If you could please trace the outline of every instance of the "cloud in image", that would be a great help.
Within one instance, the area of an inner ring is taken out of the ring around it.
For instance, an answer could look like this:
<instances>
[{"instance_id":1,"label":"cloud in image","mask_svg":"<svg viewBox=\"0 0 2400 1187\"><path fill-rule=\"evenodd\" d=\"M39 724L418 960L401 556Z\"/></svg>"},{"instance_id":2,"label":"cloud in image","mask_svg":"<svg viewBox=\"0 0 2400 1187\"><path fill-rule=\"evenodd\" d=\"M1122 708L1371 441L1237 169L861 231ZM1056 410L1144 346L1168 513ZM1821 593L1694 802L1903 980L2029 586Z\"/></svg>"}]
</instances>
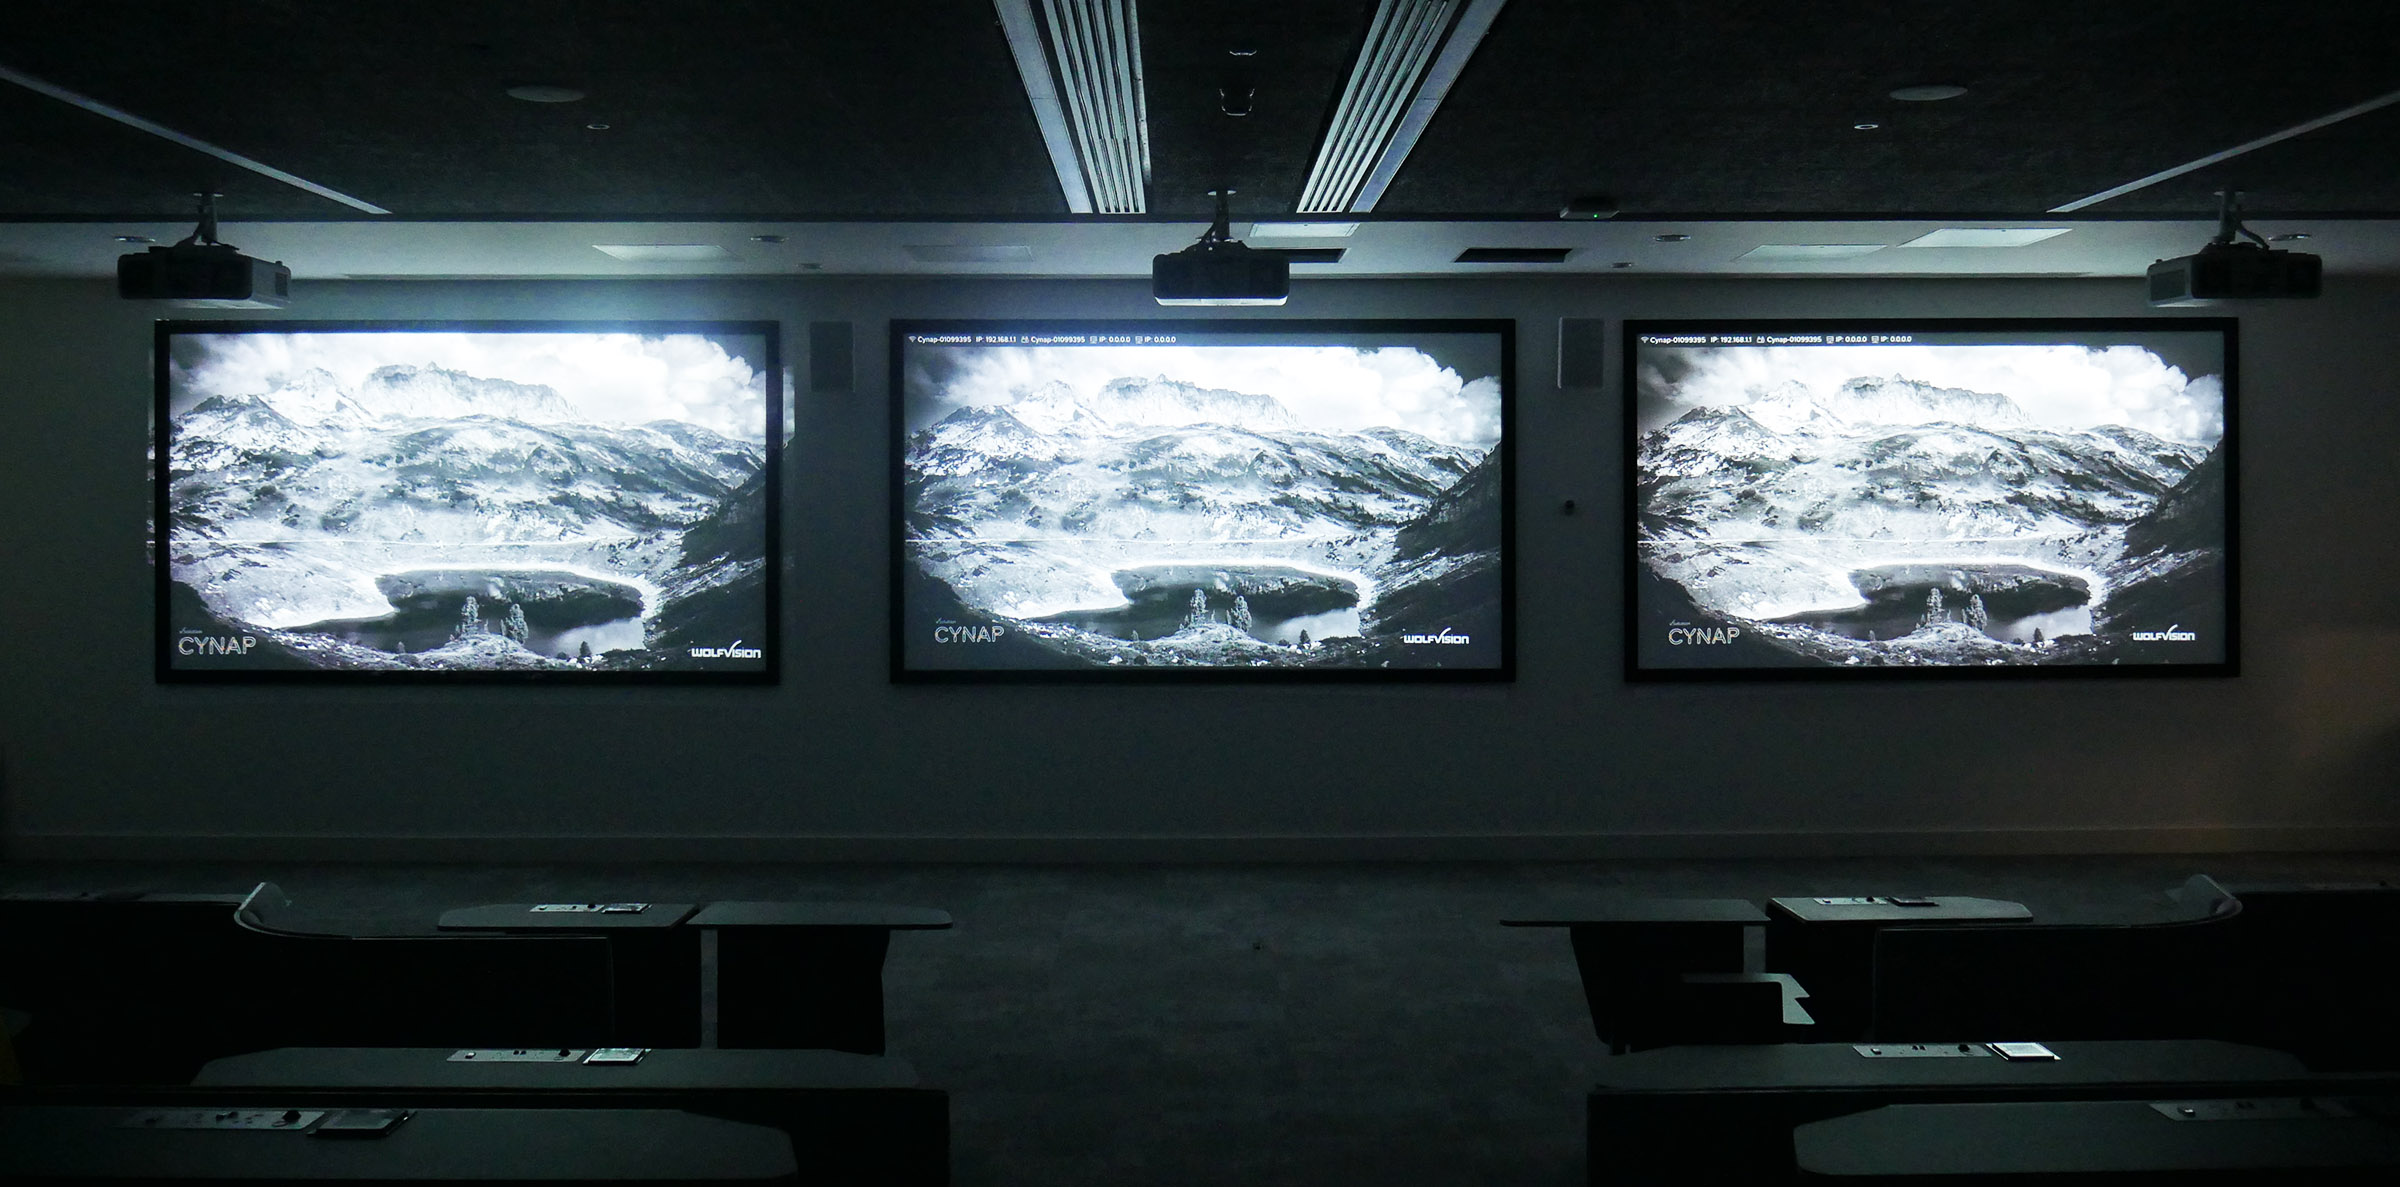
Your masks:
<instances>
[{"instance_id":1,"label":"cloud in image","mask_svg":"<svg viewBox=\"0 0 2400 1187\"><path fill-rule=\"evenodd\" d=\"M345 388L356 388L377 368L394 365L439 367L475 377L549 386L588 423L623 427L661 420L685 421L738 440L762 441L767 378L753 361L731 353L717 340L700 334L389 332L183 334L176 338L173 414L214 395L259 395L313 369L327 371Z\"/></svg>"},{"instance_id":2,"label":"cloud in image","mask_svg":"<svg viewBox=\"0 0 2400 1187\"><path fill-rule=\"evenodd\" d=\"M1776 387L1796 380L1816 393L1831 393L1850 379L1900 377L1937 386L2008 396L2038 425L2072 431L2116 423L2180 442L2212 446L2224 433L2224 389L2220 375L2189 376L2141 346L2041 345L1921 345L1649 348L1638 382L1643 402L1642 431L1655 429L1694 407L1739 406Z\"/></svg>"},{"instance_id":3,"label":"cloud in image","mask_svg":"<svg viewBox=\"0 0 2400 1187\"><path fill-rule=\"evenodd\" d=\"M1403 429L1443 443L1481 449L1493 445L1501 436L1501 387L1497 376L1466 377L1412 347L1252 346L1015 347L993 346L939 349L940 379L924 372L912 375L911 429L923 428L960 407L1004 406L1051 382L1063 382L1080 397L1091 397L1114 379L1162 377L1202 387L1273 397L1313 432L1348 433L1379 426Z\"/></svg>"}]
</instances>

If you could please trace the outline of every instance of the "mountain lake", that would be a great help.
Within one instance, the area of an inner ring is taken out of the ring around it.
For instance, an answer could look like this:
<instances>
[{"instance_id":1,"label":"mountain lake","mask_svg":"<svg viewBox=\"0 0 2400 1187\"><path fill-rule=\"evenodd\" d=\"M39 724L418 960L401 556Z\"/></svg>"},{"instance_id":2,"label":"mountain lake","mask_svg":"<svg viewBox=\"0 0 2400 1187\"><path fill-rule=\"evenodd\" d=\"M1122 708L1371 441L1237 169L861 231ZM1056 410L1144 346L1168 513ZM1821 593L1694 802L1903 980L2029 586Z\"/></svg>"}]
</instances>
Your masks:
<instances>
[{"instance_id":1,"label":"mountain lake","mask_svg":"<svg viewBox=\"0 0 2400 1187\"><path fill-rule=\"evenodd\" d=\"M1853 571L1849 577L1867 600L1866 604L1787 615L1772 621L1806 626L1852 639L1889 641L1911 633L1923 622L1933 591L1941 591L1944 618L1965 623L1970 597L1982 595L1989 620L1981 628L1987 636L2008 642L2031 643L2037 630L2045 640L2093 632L2089 587L2081 578L2022 565L2005 563L1985 565L1901 565Z\"/></svg>"},{"instance_id":2,"label":"mountain lake","mask_svg":"<svg viewBox=\"0 0 2400 1187\"><path fill-rule=\"evenodd\" d=\"M498 634L512 604L523 605L528 631L527 647L539 654L577 656L587 642L593 655L645 646L642 592L629 585L562 571L417 570L378 576L377 585L394 607L393 612L372 618L331 620L289 629L299 632L324 635L383 651L419 653L447 644L461 625L466 598L475 598L481 630Z\"/></svg>"},{"instance_id":3,"label":"mountain lake","mask_svg":"<svg viewBox=\"0 0 2400 1187\"><path fill-rule=\"evenodd\" d=\"M1180 631L1192 612L1192 594L1201 593L1212 621L1230 623L1236 595L1245 598L1252 618L1247 634L1265 641L1297 645L1303 631L1311 640L1360 635L1359 588L1347 579L1276 565L1232 566L1162 565L1125 569L1111 575L1128 600L1124 605L1092 610L1072 610L1036 619L1126 640L1155 640Z\"/></svg>"}]
</instances>

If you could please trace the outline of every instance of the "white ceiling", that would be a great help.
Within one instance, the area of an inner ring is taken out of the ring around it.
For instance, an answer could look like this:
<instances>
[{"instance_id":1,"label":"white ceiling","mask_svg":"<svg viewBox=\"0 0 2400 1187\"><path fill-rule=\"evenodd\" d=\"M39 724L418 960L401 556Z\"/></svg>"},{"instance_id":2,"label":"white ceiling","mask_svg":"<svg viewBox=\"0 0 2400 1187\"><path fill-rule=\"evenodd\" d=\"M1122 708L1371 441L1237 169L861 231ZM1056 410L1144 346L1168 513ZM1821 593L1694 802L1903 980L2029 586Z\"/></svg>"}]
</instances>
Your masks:
<instances>
[{"instance_id":1,"label":"white ceiling","mask_svg":"<svg viewBox=\"0 0 2400 1187\"><path fill-rule=\"evenodd\" d=\"M1203 226L1155 221L933 222L523 222L358 220L225 223L219 236L250 255L286 262L299 280L871 276L1147 277L1152 255L1190 244ZM1759 276L2139 276L2155 260L2190 253L2214 235L2214 222L2035 219L1772 222L1368 221L1349 238L1249 239L1254 246L1347 248L1341 264L1294 266L1295 278L1579 274ZM0 277L106 278L119 254L143 248L115 238L132 234L168 244L190 233L190 223L0 223ZM2306 232L2306 241L2277 244L2323 255L2332 285L2345 275L2400 274L2400 220L2254 221L2259 233ZM1907 248L1895 246L1943 226L2072 228L2069 233L2016 248ZM716 244L727 257L701 262L642 263L613 259L594 244ZM1839 259L1766 261L1739 258L1761 244L1883 244L1883 249ZM1565 247L1573 249L1564 264L1456 264L1454 258L1467 247ZM926 246L1022 246L1031 257L983 263L922 262L907 249ZM1658 242L1663 234L1688 234L1684 242Z\"/></svg>"}]
</instances>

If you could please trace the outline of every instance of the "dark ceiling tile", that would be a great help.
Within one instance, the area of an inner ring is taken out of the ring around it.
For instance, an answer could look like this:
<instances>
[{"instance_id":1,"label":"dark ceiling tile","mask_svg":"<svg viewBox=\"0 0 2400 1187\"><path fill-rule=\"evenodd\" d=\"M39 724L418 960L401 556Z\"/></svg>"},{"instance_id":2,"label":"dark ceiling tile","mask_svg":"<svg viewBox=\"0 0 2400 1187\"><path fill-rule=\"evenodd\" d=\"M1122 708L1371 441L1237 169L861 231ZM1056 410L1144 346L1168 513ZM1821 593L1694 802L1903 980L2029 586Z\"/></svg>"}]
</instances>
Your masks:
<instances>
[{"instance_id":1,"label":"dark ceiling tile","mask_svg":"<svg viewBox=\"0 0 2400 1187\"><path fill-rule=\"evenodd\" d=\"M1389 213L1546 213L1572 193L1613 192L1627 211L1794 212L2038 211L2400 87L2394 5L2314 6L2263 11L2252 5L2199 0L2159 6L2062 6L2025 0L1941 6L1837 2L1799 6L1755 0L1618 5L1512 0L1379 207ZM1887 97L1893 87L1951 81L1971 88L1957 100L1912 104ZM2400 178L2387 174L2378 208L2400 210Z\"/></svg>"},{"instance_id":2,"label":"dark ceiling tile","mask_svg":"<svg viewBox=\"0 0 2400 1187\"><path fill-rule=\"evenodd\" d=\"M0 53L8 65L407 216L1013 218L1063 214L1059 188L989 0L660 4L652 0L220 0L90 0L15 8ZM2078 4L2028 0L1932 5L1876 0L1662 0L1636 5L1510 0L1377 209L1388 216L1549 216L1574 194L1611 194L1627 214L2035 213L2400 89L2400 5ZM1140 6L1157 216L1205 218L1210 188L1233 186L1237 218L1290 213L1372 15L1371 0L1152 0ZM349 210L10 86L0 85L0 217L181 216L196 185L225 189L229 215L350 217ZM2400 214L2400 112L2386 110L2097 207L2098 214L2191 209L2232 180L2262 209ZM1217 91L1232 48L1247 48L1257 91L1250 117L1221 115ZM585 101L547 106L505 98L505 87L532 81L585 89ZM1969 86L1966 97L1931 104L1890 100L1891 88L1929 81Z\"/></svg>"},{"instance_id":3,"label":"dark ceiling tile","mask_svg":"<svg viewBox=\"0 0 2400 1187\"><path fill-rule=\"evenodd\" d=\"M12 32L11 61L21 70L408 215L1057 214L1064 204L990 4L976 0L884 0L872 5L729 2L679 6L604 0L498 4L433 2L210 5L200 18L185 4L103 3L121 26L173 32L150 40L114 39L99 53L83 22L54 12ZM583 102L534 105L505 97L508 85L547 82L586 90Z\"/></svg>"},{"instance_id":4,"label":"dark ceiling tile","mask_svg":"<svg viewBox=\"0 0 2400 1187\"><path fill-rule=\"evenodd\" d=\"M1374 9L1368 0L1222 0L1204 4L1150 3L1139 8L1154 171L1150 208L1155 213L1204 217L1212 211L1208 191L1228 184L1239 192L1233 204L1237 216L1286 214L1294 210L1320 139ZM1237 118L1224 115L1218 91L1229 66L1246 70L1257 86L1251 115ZM1255 51L1244 66L1228 53L1241 47Z\"/></svg>"},{"instance_id":5,"label":"dark ceiling tile","mask_svg":"<svg viewBox=\"0 0 2400 1187\"><path fill-rule=\"evenodd\" d=\"M353 209L22 88L0 82L0 194L0 216L35 214L71 217L121 217L139 221L190 219L195 213L194 190L224 193L219 209L228 222L251 216L338 218L360 214Z\"/></svg>"}]
</instances>

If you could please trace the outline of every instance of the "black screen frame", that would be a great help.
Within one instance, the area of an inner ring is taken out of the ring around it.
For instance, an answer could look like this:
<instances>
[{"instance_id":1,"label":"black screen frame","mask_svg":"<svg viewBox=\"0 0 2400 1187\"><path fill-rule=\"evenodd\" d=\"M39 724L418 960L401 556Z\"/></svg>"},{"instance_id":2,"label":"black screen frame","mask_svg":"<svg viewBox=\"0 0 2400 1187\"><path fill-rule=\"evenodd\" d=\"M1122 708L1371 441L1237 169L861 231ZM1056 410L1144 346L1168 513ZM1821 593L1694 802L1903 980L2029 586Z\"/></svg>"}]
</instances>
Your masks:
<instances>
[{"instance_id":1,"label":"black screen frame","mask_svg":"<svg viewBox=\"0 0 2400 1187\"><path fill-rule=\"evenodd\" d=\"M887 326L889 400L889 678L895 684L1442 684L1511 682L1516 678L1518 617L1516 611L1517 579L1515 446L1517 391L1516 322L1506 318L1353 318L1331 319L1229 318L1088 319L1076 318L894 318ZM1495 336L1500 358L1501 436L1497 446L1501 470L1500 663L1485 668L1289 669L1198 667L925 668L909 666L904 633L908 622L905 463L908 438L905 377L907 338L912 334L978 334L1189 334L1332 335L1487 334Z\"/></svg>"},{"instance_id":2,"label":"black screen frame","mask_svg":"<svg viewBox=\"0 0 2400 1187\"><path fill-rule=\"evenodd\" d=\"M387 686L412 685L541 685L560 687L627 685L774 685L780 682L782 665L782 481L786 389L780 321L769 319L359 319L313 320L253 319L196 320L170 319L153 322L152 532L150 541L154 611L154 679L159 684L269 684ZM305 334L309 333L566 333L654 335L699 334L759 336L763 342L760 370L765 383L762 528L764 535L762 667L748 670L550 671L177 668L172 661L171 549L172 349L176 336L190 334Z\"/></svg>"},{"instance_id":3,"label":"black screen frame","mask_svg":"<svg viewBox=\"0 0 2400 1187\"><path fill-rule=\"evenodd\" d=\"M1620 392L1623 416L1618 459L1622 474L1621 557L1623 572L1621 611L1624 676L1631 683L1774 681L1852 681L2227 678L2240 675L2239 411L2241 387L2238 318L2166 316L2123 318L1826 318L1780 319L1716 318L1626 319L1620 335ZM1643 562L1640 553L1640 431L1639 380L1641 337L1656 334L1907 334L1976 333L2040 335L2052 338L2159 332L2213 332L2223 343L2223 433L2220 444L2225 460L2224 588L2224 659L2212 662L2140 664L2078 664L1983 666L1856 666L1644 667L1640 634L1646 622L1640 597Z\"/></svg>"}]
</instances>

